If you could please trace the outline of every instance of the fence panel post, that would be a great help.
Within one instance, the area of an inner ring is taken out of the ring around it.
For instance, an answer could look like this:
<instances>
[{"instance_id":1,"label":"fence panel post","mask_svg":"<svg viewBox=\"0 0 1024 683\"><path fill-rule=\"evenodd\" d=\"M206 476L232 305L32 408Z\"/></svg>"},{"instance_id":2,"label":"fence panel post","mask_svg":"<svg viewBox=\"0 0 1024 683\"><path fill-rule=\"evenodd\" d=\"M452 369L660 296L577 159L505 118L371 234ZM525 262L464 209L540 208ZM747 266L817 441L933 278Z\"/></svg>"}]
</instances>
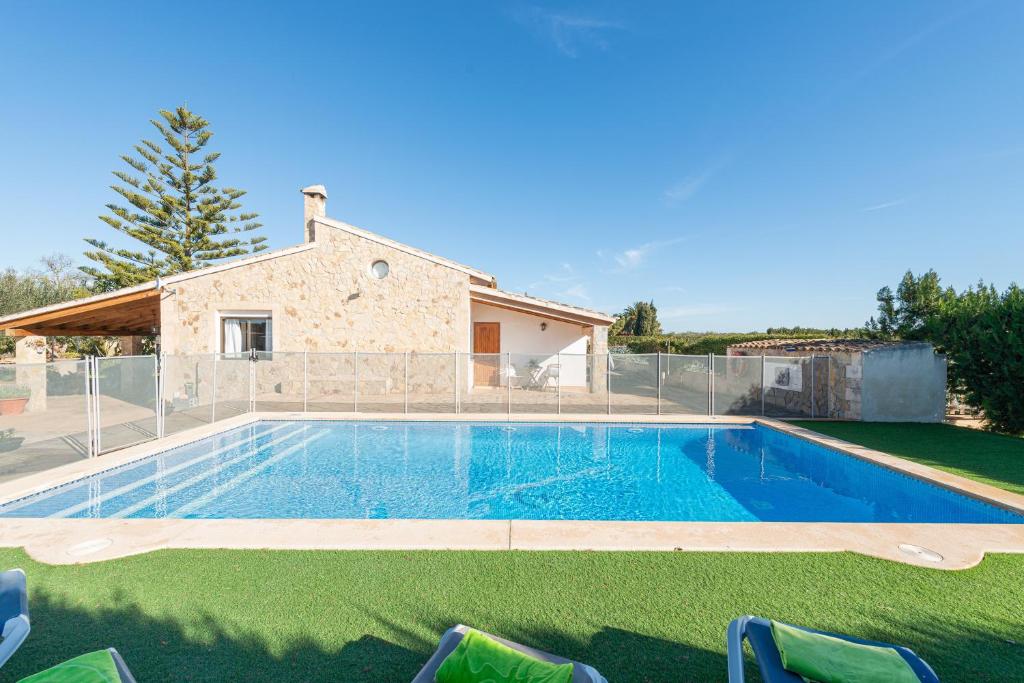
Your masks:
<instances>
[{"instance_id":1,"label":"fence panel post","mask_svg":"<svg viewBox=\"0 0 1024 683\"><path fill-rule=\"evenodd\" d=\"M255 396L256 370L256 364L257 360L256 351L254 349L249 357L249 403L248 412L255 412L256 401Z\"/></svg>"},{"instance_id":2,"label":"fence panel post","mask_svg":"<svg viewBox=\"0 0 1024 683\"><path fill-rule=\"evenodd\" d=\"M98 357L92 356L92 387L95 410L95 434L96 448L95 452L97 456L102 453L102 417L100 399L99 374Z\"/></svg>"},{"instance_id":3,"label":"fence panel post","mask_svg":"<svg viewBox=\"0 0 1024 683\"><path fill-rule=\"evenodd\" d=\"M407 415L409 411L409 353L407 350L404 355L404 385L405 389L404 404L404 411Z\"/></svg>"},{"instance_id":4,"label":"fence panel post","mask_svg":"<svg viewBox=\"0 0 1024 683\"><path fill-rule=\"evenodd\" d=\"M216 422L216 404L218 384L218 356L220 355L215 353L213 361L213 377L211 403L211 423Z\"/></svg>"},{"instance_id":5,"label":"fence panel post","mask_svg":"<svg viewBox=\"0 0 1024 683\"><path fill-rule=\"evenodd\" d=\"M610 351L606 353L606 390L607 414L611 415L611 369L612 369L611 352Z\"/></svg>"},{"instance_id":6,"label":"fence panel post","mask_svg":"<svg viewBox=\"0 0 1024 683\"><path fill-rule=\"evenodd\" d=\"M831 384L832 365L833 361L831 356L828 356L827 375L826 397L827 407L827 411L826 418L832 418L832 398L833 392Z\"/></svg>"},{"instance_id":7,"label":"fence panel post","mask_svg":"<svg viewBox=\"0 0 1024 683\"><path fill-rule=\"evenodd\" d=\"M712 418L715 414L714 405L714 392L715 388L714 365L714 356L713 352L709 352L709 374L708 381L709 403L708 413Z\"/></svg>"},{"instance_id":8,"label":"fence panel post","mask_svg":"<svg viewBox=\"0 0 1024 683\"><path fill-rule=\"evenodd\" d=\"M303 413L308 413L308 350L303 352Z\"/></svg>"},{"instance_id":9,"label":"fence panel post","mask_svg":"<svg viewBox=\"0 0 1024 683\"><path fill-rule=\"evenodd\" d=\"M454 352L455 364L455 413L460 414L461 410L460 399L461 401L460 372L460 362L459 358L460 352Z\"/></svg>"},{"instance_id":10,"label":"fence panel post","mask_svg":"<svg viewBox=\"0 0 1024 683\"><path fill-rule=\"evenodd\" d=\"M556 355L556 360L558 367L558 374L556 378L557 382L556 390L557 392L557 414L561 415L561 381L563 370L560 351Z\"/></svg>"},{"instance_id":11,"label":"fence panel post","mask_svg":"<svg viewBox=\"0 0 1024 683\"><path fill-rule=\"evenodd\" d=\"M86 357L85 362L84 382L85 388L84 398L87 411L87 441L88 457L95 457L95 435L96 431L93 400L91 386L90 357Z\"/></svg>"},{"instance_id":12,"label":"fence panel post","mask_svg":"<svg viewBox=\"0 0 1024 683\"><path fill-rule=\"evenodd\" d=\"M156 401L155 407L156 411L156 424L157 438L162 438L164 435L163 421L162 388L162 361L161 357L154 354L153 358L154 360L155 383Z\"/></svg>"},{"instance_id":13,"label":"fence panel post","mask_svg":"<svg viewBox=\"0 0 1024 683\"><path fill-rule=\"evenodd\" d=\"M657 414L662 415L662 384L661 361L662 354L658 350L657 357L657 376L656 380L657 384Z\"/></svg>"},{"instance_id":14,"label":"fence panel post","mask_svg":"<svg viewBox=\"0 0 1024 683\"><path fill-rule=\"evenodd\" d=\"M506 372L507 398L507 413L511 415L512 409L512 390L510 374L511 372L511 356L510 352L506 352ZM499 363L499 383L500 381L500 355L498 359Z\"/></svg>"},{"instance_id":15,"label":"fence panel post","mask_svg":"<svg viewBox=\"0 0 1024 683\"><path fill-rule=\"evenodd\" d=\"M766 357L763 352L761 358L762 359L761 368L761 415L766 416L765 403L766 392L765 388L766 370Z\"/></svg>"},{"instance_id":16,"label":"fence panel post","mask_svg":"<svg viewBox=\"0 0 1024 683\"><path fill-rule=\"evenodd\" d=\"M354 383L353 406L353 412L359 413L358 405L359 393L359 352L355 351L353 356L354 370Z\"/></svg>"},{"instance_id":17,"label":"fence panel post","mask_svg":"<svg viewBox=\"0 0 1024 683\"><path fill-rule=\"evenodd\" d=\"M815 369L815 354L812 352L810 359L811 392L810 403L811 401L810 414L812 420L815 416L815 386L816 382Z\"/></svg>"}]
</instances>

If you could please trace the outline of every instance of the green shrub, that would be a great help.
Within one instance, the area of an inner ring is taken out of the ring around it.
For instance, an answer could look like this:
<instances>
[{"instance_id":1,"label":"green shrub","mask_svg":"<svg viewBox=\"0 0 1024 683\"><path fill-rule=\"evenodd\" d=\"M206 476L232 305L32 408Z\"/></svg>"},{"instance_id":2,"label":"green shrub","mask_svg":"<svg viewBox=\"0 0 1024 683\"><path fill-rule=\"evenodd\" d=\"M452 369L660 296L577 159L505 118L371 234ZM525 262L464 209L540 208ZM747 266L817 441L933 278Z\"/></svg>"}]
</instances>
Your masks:
<instances>
[{"instance_id":1,"label":"green shrub","mask_svg":"<svg viewBox=\"0 0 1024 683\"><path fill-rule=\"evenodd\" d=\"M991 286L980 285L957 294L950 290L945 293L938 312L929 319L928 336L949 359L949 383L952 390L963 393L968 403L983 410L991 429L1012 434L1024 434L1024 319L1024 291L1014 284L1001 295Z\"/></svg>"},{"instance_id":2,"label":"green shrub","mask_svg":"<svg viewBox=\"0 0 1024 683\"><path fill-rule=\"evenodd\" d=\"M12 399L29 398L31 394L31 390L27 387L19 385L0 385L0 400L7 399Z\"/></svg>"}]
</instances>

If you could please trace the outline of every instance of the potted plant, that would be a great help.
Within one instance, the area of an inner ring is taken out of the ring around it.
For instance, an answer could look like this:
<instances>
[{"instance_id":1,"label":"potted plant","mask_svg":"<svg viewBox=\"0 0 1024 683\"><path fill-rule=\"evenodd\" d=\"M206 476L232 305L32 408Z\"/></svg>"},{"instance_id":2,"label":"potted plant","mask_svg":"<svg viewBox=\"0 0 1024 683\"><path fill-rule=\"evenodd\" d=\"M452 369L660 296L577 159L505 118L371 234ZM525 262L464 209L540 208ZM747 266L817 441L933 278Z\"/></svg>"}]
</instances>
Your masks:
<instances>
[{"instance_id":1,"label":"potted plant","mask_svg":"<svg viewBox=\"0 0 1024 683\"><path fill-rule=\"evenodd\" d=\"M0 385L0 415L19 415L23 412L31 394L31 390L27 387L20 385Z\"/></svg>"},{"instance_id":2,"label":"potted plant","mask_svg":"<svg viewBox=\"0 0 1024 683\"><path fill-rule=\"evenodd\" d=\"M22 437L15 437L15 429L8 429L6 430L0 430L0 453L15 451L25 439Z\"/></svg>"}]
</instances>

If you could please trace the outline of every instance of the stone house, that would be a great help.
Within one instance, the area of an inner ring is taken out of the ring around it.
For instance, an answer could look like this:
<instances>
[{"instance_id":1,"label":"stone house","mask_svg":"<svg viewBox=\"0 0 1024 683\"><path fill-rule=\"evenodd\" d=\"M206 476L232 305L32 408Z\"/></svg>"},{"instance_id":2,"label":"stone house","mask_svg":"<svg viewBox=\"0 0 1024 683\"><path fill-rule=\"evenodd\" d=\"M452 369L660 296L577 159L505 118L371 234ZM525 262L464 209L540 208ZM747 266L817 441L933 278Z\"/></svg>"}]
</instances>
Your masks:
<instances>
[{"instance_id":1,"label":"stone house","mask_svg":"<svg viewBox=\"0 0 1024 683\"><path fill-rule=\"evenodd\" d=\"M926 342L892 342L864 339L799 339L795 340L762 340L740 343L728 347L727 355L731 357L765 356L766 373L765 386L777 403L797 414L810 415L810 402L814 401L816 416L851 420L904 422L940 422L944 419L946 402L946 358ZM772 371L786 371L787 359L805 359L793 370L800 373L800 382L790 389L773 382Z\"/></svg>"},{"instance_id":2,"label":"stone house","mask_svg":"<svg viewBox=\"0 0 1024 683\"><path fill-rule=\"evenodd\" d=\"M266 352L476 353L470 371L476 384L497 386L505 382L499 355L529 355L536 366L559 365L562 386L585 386L589 379L585 354L604 354L607 350L607 331L614 318L604 313L498 289L495 276L326 216L327 191L321 184L302 189L304 198L303 243L104 294L0 318L0 329L18 338L18 361L38 360L31 352L39 336L56 335L120 336L126 355L137 351L140 336L156 335L163 355Z\"/></svg>"}]
</instances>

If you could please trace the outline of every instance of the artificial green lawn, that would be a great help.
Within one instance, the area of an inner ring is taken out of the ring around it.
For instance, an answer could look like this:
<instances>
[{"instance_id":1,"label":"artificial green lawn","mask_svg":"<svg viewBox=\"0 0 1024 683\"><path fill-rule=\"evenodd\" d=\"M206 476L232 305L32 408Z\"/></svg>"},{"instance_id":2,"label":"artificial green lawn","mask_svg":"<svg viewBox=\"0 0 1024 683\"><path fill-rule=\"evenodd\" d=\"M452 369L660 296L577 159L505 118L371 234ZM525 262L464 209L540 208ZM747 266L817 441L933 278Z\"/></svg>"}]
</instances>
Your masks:
<instances>
[{"instance_id":1,"label":"artificial green lawn","mask_svg":"<svg viewBox=\"0 0 1024 683\"><path fill-rule=\"evenodd\" d=\"M0 549L0 567L22 566L29 574L33 628L28 641L0 673L1 680L13 680L88 650L116 646L141 681L409 681L427 658L444 629L459 621L593 664L612 681L725 681L725 629L732 617L748 613L909 645L933 665L943 681L1024 681L1024 556L989 556L977 569L955 572L916 568L850 554L193 551L164 551L117 561L73 567L53 567L32 562L20 550ZM802 426L1024 494L1024 440L942 425L805 422Z\"/></svg>"},{"instance_id":2,"label":"artificial green lawn","mask_svg":"<svg viewBox=\"0 0 1024 683\"><path fill-rule=\"evenodd\" d=\"M911 460L1024 495L1024 439L944 424L881 423L795 421L799 426Z\"/></svg>"},{"instance_id":3,"label":"artificial green lawn","mask_svg":"<svg viewBox=\"0 0 1024 683\"><path fill-rule=\"evenodd\" d=\"M88 650L116 646L142 683L149 681L409 681L428 656L445 628L459 621L594 664L611 681L725 681L725 629L734 616L751 613L908 645L933 664L943 681L1007 681L1024 679L1024 556L991 556L973 570L954 572L919 568L848 554L211 551L163 551L115 561L77 566L50 566L34 563L20 550L0 549L0 566L23 566L29 578L32 633L0 675L9 681Z\"/></svg>"}]
</instances>

